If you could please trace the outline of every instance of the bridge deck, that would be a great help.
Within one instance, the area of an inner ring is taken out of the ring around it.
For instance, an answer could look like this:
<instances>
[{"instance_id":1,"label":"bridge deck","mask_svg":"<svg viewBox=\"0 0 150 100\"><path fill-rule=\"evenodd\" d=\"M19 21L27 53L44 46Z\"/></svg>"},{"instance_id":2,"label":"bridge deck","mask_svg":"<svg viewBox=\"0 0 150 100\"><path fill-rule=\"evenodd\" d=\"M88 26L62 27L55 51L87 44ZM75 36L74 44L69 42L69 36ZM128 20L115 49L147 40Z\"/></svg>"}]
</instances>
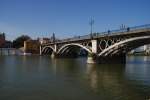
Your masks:
<instances>
[{"instance_id":1,"label":"bridge deck","mask_svg":"<svg viewBox=\"0 0 150 100\"><path fill-rule=\"evenodd\" d=\"M118 30L113 30L108 32L94 33L92 35L90 34L82 36L75 37L71 38L64 39L57 42L54 42L57 44L65 43L79 41L87 40L91 40L91 38L96 39L106 37L120 36L127 35L135 34L140 33L149 33L148 35L150 35L150 29L150 24L145 25L132 27L127 28ZM48 43L46 44L42 44L45 45L53 45L54 43Z\"/></svg>"}]
</instances>

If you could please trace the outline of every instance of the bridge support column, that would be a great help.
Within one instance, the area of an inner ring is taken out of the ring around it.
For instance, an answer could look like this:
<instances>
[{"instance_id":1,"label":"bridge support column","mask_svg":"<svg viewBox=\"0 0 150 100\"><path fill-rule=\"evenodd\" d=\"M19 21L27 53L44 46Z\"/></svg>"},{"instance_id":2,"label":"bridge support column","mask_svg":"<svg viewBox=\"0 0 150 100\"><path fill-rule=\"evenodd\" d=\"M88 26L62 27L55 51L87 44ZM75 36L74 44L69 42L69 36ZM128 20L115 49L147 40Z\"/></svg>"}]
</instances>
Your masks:
<instances>
[{"instance_id":1,"label":"bridge support column","mask_svg":"<svg viewBox=\"0 0 150 100\"><path fill-rule=\"evenodd\" d=\"M54 50L51 55L51 58L56 58L57 56L56 51L57 53L57 45L55 43L54 48Z\"/></svg>"},{"instance_id":2,"label":"bridge support column","mask_svg":"<svg viewBox=\"0 0 150 100\"><path fill-rule=\"evenodd\" d=\"M92 64L97 63L96 58L96 54L92 53L93 54L88 54L87 61L87 63Z\"/></svg>"},{"instance_id":3,"label":"bridge support column","mask_svg":"<svg viewBox=\"0 0 150 100\"><path fill-rule=\"evenodd\" d=\"M90 64L94 63L97 63L96 59L97 47L97 40L91 40L92 46L92 54L89 53L87 59L87 63L92 63Z\"/></svg>"},{"instance_id":4,"label":"bridge support column","mask_svg":"<svg viewBox=\"0 0 150 100\"><path fill-rule=\"evenodd\" d=\"M57 52L57 44L55 44L54 47L54 52Z\"/></svg>"},{"instance_id":5,"label":"bridge support column","mask_svg":"<svg viewBox=\"0 0 150 100\"><path fill-rule=\"evenodd\" d=\"M52 51L51 58L56 58L56 54L57 53L53 52Z\"/></svg>"},{"instance_id":6,"label":"bridge support column","mask_svg":"<svg viewBox=\"0 0 150 100\"><path fill-rule=\"evenodd\" d=\"M92 53L96 53L95 54L97 53L97 46L98 48L97 44L97 40L91 40L92 44Z\"/></svg>"},{"instance_id":7,"label":"bridge support column","mask_svg":"<svg viewBox=\"0 0 150 100\"><path fill-rule=\"evenodd\" d=\"M42 46L40 46L40 55L42 55Z\"/></svg>"},{"instance_id":8,"label":"bridge support column","mask_svg":"<svg viewBox=\"0 0 150 100\"><path fill-rule=\"evenodd\" d=\"M94 57L88 57L87 59L87 63L92 64L96 63L96 61L92 58Z\"/></svg>"}]
</instances>

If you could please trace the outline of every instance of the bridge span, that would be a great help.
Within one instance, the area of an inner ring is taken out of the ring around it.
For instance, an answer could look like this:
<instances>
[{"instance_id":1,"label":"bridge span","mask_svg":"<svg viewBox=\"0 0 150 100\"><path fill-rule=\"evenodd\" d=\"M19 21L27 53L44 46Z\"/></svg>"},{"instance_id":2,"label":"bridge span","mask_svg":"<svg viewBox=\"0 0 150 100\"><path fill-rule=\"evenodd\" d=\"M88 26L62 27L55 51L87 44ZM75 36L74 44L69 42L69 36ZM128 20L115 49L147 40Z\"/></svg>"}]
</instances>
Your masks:
<instances>
[{"instance_id":1,"label":"bridge span","mask_svg":"<svg viewBox=\"0 0 150 100\"><path fill-rule=\"evenodd\" d=\"M106 32L98 33L93 33L88 35L75 37L73 38L69 38L58 41L56 42L55 40L53 43L41 44L40 49L40 53L41 55L48 54L52 56L53 57L73 57L81 55L88 55L87 59L87 63L94 63L98 62L101 63L118 62L125 63L126 55L128 52L140 46L147 45L145 44L150 44L150 24L146 24L148 25L137 26L119 30L114 30Z\"/></svg>"}]
</instances>

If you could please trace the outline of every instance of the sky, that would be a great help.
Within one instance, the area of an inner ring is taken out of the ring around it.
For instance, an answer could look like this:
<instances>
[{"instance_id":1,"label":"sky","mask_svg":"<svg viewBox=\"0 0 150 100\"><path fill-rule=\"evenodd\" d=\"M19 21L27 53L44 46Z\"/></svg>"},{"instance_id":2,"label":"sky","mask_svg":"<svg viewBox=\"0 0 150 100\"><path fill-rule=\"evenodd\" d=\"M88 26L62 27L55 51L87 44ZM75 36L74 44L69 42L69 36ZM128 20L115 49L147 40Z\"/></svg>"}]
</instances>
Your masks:
<instances>
[{"instance_id":1,"label":"sky","mask_svg":"<svg viewBox=\"0 0 150 100\"><path fill-rule=\"evenodd\" d=\"M6 33L6 39L10 40L14 40L15 38L24 34L24 35L28 35L34 39L38 37L51 37L54 32L57 38L64 38L76 36L81 35L85 35L90 33L90 27L89 23L91 18L93 18L94 19L93 32L101 32L109 30L118 29L119 29L120 25L123 24L130 27L131 26L135 26L147 24L150 24L150 0L0 0L0 32L2 32Z\"/></svg>"}]
</instances>

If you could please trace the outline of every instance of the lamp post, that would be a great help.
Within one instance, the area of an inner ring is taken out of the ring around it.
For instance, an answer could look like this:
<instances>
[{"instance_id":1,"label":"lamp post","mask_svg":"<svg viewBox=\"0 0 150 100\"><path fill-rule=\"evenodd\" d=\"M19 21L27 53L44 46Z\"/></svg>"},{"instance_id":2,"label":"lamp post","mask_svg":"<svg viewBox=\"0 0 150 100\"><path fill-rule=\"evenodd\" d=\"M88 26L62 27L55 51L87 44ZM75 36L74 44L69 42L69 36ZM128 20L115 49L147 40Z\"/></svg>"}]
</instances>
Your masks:
<instances>
[{"instance_id":1,"label":"lamp post","mask_svg":"<svg viewBox=\"0 0 150 100\"><path fill-rule=\"evenodd\" d=\"M92 17L89 23L91 28L90 36L91 34L91 40L93 37L93 31L94 19Z\"/></svg>"}]
</instances>

